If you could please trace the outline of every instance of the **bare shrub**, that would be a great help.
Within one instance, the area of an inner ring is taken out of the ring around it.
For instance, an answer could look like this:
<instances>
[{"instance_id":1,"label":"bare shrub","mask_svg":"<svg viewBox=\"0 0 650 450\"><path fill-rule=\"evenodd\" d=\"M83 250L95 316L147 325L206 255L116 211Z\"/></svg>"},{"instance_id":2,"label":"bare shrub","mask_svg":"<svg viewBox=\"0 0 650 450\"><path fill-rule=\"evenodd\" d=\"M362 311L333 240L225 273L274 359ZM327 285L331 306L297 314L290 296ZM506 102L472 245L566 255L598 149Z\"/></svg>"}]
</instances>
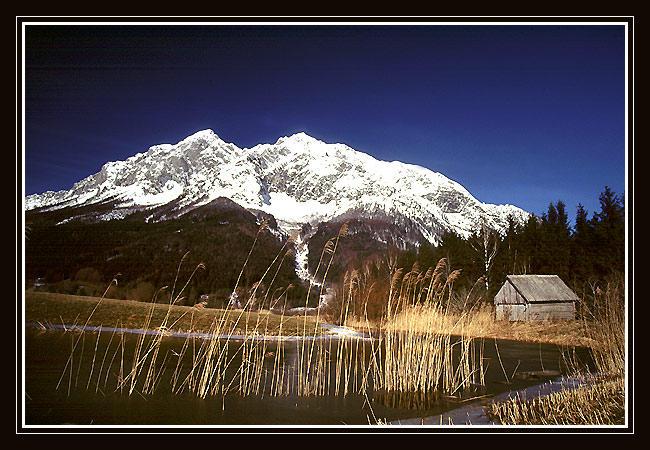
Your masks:
<instances>
[{"instance_id":1,"label":"bare shrub","mask_svg":"<svg viewBox=\"0 0 650 450\"><path fill-rule=\"evenodd\" d=\"M132 288L128 290L126 295L128 299L133 300L145 302L151 301L156 291L156 289L151 282L143 281L138 281Z\"/></svg>"},{"instance_id":2,"label":"bare shrub","mask_svg":"<svg viewBox=\"0 0 650 450\"><path fill-rule=\"evenodd\" d=\"M100 283L104 280L101 274L97 269L90 267L84 267L78 271L75 277L75 281L85 282L90 283Z\"/></svg>"}]
</instances>

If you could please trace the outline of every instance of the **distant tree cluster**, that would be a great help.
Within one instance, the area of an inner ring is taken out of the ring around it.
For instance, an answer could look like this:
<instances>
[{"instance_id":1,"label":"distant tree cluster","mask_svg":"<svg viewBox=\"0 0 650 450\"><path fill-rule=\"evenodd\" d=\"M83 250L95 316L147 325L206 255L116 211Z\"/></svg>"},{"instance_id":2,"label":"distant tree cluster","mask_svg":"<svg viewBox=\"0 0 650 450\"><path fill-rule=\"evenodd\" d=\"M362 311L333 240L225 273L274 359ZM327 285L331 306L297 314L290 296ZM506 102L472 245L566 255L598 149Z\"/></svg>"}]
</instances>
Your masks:
<instances>
[{"instance_id":1,"label":"distant tree cluster","mask_svg":"<svg viewBox=\"0 0 650 450\"><path fill-rule=\"evenodd\" d=\"M255 216L242 209L222 208L201 211L176 219L150 223L139 220L124 220L86 224L74 221L56 225L57 216L50 221L36 220L30 224L25 257L27 287L80 295L101 295L110 284L109 297L145 301L169 301L169 296L189 282L183 294L183 304L190 305L205 301L211 307L225 307L236 285L238 300L254 297L250 306L267 308L317 305L320 289L310 289L296 276L294 255L283 248L284 243L267 229L256 238L259 228ZM521 226L512 221L503 235L483 225L470 237L464 238L450 232L444 233L440 246L434 247L422 238L419 246L408 247L401 241L378 243L374 235L397 236L393 226L377 222L352 220L345 223L346 230L335 250L326 247L340 233L341 224L321 224L310 241L309 266L319 282L327 274L326 286L334 292L354 288L361 303L349 305L353 313L378 318L385 314L387 298L399 269L402 276L409 274L411 286L419 288L415 278L440 276L446 279L453 273L455 299L462 305L473 302L487 301L495 295L508 274L557 274L580 295L588 290L594 293L598 285L625 271L625 200L606 187L600 196L600 209L590 217L582 204L577 207L575 225L570 227L565 204L561 201L549 204L548 211L540 217L533 216ZM110 283L116 277L117 285Z\"/></svg>"},{"instance_id":2,"label":"distant tree cluster","mask_svg":"<svg viewBox=\"0 0 650 450\"><path fill-rule=\"evenodd\" d=\"M259 227L254 216L226 211L204 217L190 216L152 223L136 220L121 220L88 224L74 221L56 225L52 223L35 220L32 224L25 250L27 288L34 288L38 279L38 289L78 295L102 295L109 285L108 297L121 299L166 302L189 282L182 296L181 304L192 305L206 300L212 308L225 306L239 277L238 293L243 296L259 281L280 252L283 242L268 230L261 232L248 262L242 269ZM304 289L296 275L292 257L277 259L265 283L258 287L256 294L266 294L265 289L273 289L277 297L283 294L282 303L304 305ZM274 293L270 291L266 297L270 299Z\"/></svg>"},{"instance_id":3,"label":"distant tree cluster","mask_svg":"<svg viewBox=\"0 0 650 450\"><path fill-rule=\"evenodd\" d=\"M608 186L600 196L600 210L590 217L581 203L577 208L575 225L571 227L565 205L562 201L549 204L548 209L541 217L531 216L525 224L518 225L511 218L506 232L502 235L484 225L467 239L451 232L444 233L440 246L435 247L423 240L418 249L399 250L395 248L378 255L355 261L347 267L347 272L364 281L367 286L373 286L373 291L365 293L364 308L374 316L381 315L386 303L386 292L390 289L391 277L401 267L405 272L422 277L435 268L440 261L444 261L445 277L454 272L454 298L458 304L467 306L467 302L488 301L493 298L509 274L557 274L582 297L587 293L595 293L598 286L605 286L609 280L621 279L625 271L625 217L624 198L615 194Z\"/></svg>"},{"instance_id":4,"label":"distant tree cluster","mask_svg":"<svg viewBox=\"0 0 650 450\"><path fill-rule=\"evenodd\" d=\"M565 204L561 201L549 204L547 212L538 217L533 215L525 224L518 226L511 219L506 233L502 236L492 231L483 229L466 240L450 234L445 235L441 246L435 249L436 257L447 256L453 264L463 268L465 276L469 280L484 276L488 282L489 296L494 295L509 274L557 274L577 291L581 291L586 284L605 282L609 278L625 272L625 213L623 197L617 195L606 186L599 199L601 209L590 218L583 205L579 204L576 213L575 226L570 226Z\"/></svg>"}]
</instances>

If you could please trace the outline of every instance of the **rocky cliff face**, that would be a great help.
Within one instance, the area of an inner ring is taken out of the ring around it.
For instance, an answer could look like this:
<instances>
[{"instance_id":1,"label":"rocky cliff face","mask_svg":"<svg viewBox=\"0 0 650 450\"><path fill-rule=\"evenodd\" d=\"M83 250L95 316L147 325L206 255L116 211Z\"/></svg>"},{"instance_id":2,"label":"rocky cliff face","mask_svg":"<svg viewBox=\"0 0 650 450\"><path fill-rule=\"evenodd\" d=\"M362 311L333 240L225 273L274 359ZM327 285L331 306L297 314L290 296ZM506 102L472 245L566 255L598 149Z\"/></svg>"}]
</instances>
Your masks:
<instances>
[{"instance_id":1,"label":"rocky cliff face","mask_svg":"<svg viewBox=\"0 0 650 450\"><path fill-rule=\"evenodd\" d=\"M178 143L157 145L124 161L107 162L99 172L79 181L69 190L32 195L25 198L25 209L49 211L68 207L71 212L67 220L78 219L96 221L124 218L137 212L147 221L158 221L180 216L219 198L226 198L259 215L273 215L281 231L288 233L305 225L349 219L369 219L397 225L406 235L423 237L435 245L445 231L453 231L462 236L468 236L482 223L498 231L505 230L509 215L517 222L524 222L530 214L512 205L493 205L480 202L459 184L441 174L419 166L379 160L339 143L325 143L302 133L280 138L274 144L260 144L252 148L240 148L219 138L212 130L204 130L190 136Z\"/></svg>"}]
</instances>

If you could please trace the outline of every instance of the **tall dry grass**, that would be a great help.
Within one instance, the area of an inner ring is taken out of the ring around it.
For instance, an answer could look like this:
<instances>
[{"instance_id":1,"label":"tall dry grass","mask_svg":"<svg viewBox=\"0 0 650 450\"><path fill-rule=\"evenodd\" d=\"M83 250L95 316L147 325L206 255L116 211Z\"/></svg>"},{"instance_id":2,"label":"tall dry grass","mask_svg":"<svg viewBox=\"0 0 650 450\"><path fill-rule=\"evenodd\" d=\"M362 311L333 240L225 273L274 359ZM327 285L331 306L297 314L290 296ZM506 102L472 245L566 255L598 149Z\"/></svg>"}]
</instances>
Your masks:
<instances>
[{"instance_id":1,"label":"tall dry grass","mask_svg":"<svg viewBox=\"0 0 650 450\"><path fill-rule=\"evenodd\" d=\"M624 382L622 378L599 380L591 380L586 378L584 387L577 388L567 387L557 392L531 399L516 397L508 401L492 404L489 415L504 425L592 425L596 426L609 425L623 425L625 421L625 413Z\"/></svg>"},{"instance_id":2,"label":"tall dry grass","mask_svg":"<svg viewBox=\"0 0 650 450\"><path fill-rule=\"evenodd\" d=\"M474 345L473 338L462 333L468 328L479 326L481 314L452 315L450 307L454 282L460 271L449 271L443 259L435 268L422 272L415 266L408 273L398 270L392 276L386 304L386 316L378 328L367 317L368 298L373 289L358 270L345 275L338 311L317 309L316 326L309 332L305 316L301 335L291 341L265 339L268 335L266 316L259 314L252 320L250 305L271 303L267 296L274 288L275 275L289 254L296 235L292 235L252 289L242 309L228 304L228 310L234 314L234 320L226 320L226 314L213 321L208 330L210 338L200 339L188 334L179 349L164 351L163 340L175 323L170 323L171 309L182 300L193 276L204 265L198 264L185 283L180 283L179 275L187 255L181 259L172 287L167 313L159 324L152 321L156 297L142 328L156 331L154 335L142 334L128 350L124 333L107 336L97 333L86 387L143 396L152 395L159 389L168 389L175 394L190 393L201 398L234 393L244 396L345 396L355 394L367 396L378 392L397 399L403 396L422 399L441 393L455 394L475 383L483 384L482 349ZM318 324L330 319L345 326L354 316L372 338L366 341L354 337L322 338L317 335ZM348 231L346 222L324 247L316 271L322 270L320 296L324 294L329 273L340 242ZM83 332L75 341L61 379L68 373L69 386L73 378L73 362L77 364L76 379L80 378L82 352L77 352L77 345L86 341ZM241 339L234 340L235 331L243 320L245 333ZM100 339L110 339L103 354L98 354ZM267 277L270 281L265 293L258 293L258 288ZM255 239L244 264L254 255ZM109 387L109 374L117 373L115 382ZM263 232L266 224L262 223L257 234ZM284 324L283 315L280 324L280 336ZM194 314L191 309L184 314Z\"/></svg>"},{"instance_id":3,"label":"tall dry grass","mask_svg":"<svg viewBox=\"0 0 650 450\"><path fill-rule=\"evenodd\" d=\"M378 321L369 319L367 311L369 301L378 282L361 270L351 270L346 273L338 295L335 309L328 312L330 318L344 326L353 326L379 338L372 345L370 362L366 368L367 382L372 384L374 390L392 403L402 405L417 404L421 407L427 407L427 401L442 393L453 394L469 388L473 384L484 384L482 346L476 345L472 336L464 333L464 329L478 322L480 315L463 314L459 317L451 313L450 305L453 293L453 285L461 271L447 271L447 259L441 259L436 267L421 271L416 263L408 273L399 268L391 276L385 308L385 316Z\"/></svg>"},{"instance_id":4,"label":"tall dry grass","mask_svg":"<svg viewBox=\"0 0 650 450\"><path fill-rule=\"evenodd\" d=\"M608 283L604 290L596 288L590 301L583 301L580 318L586 334L591 341L591 351L595 366L596 374L579 374L583 386L576 388L568 388L556 393L530 400L515 398L508 401L492 404L489 410L490 415L503 424L524 425L624 425L626 410L626 332L624 283L621 278Z\"/></svg>"},{"instance_id":5,"label":"tall dry grass","mask_svg":"<svg viewBox=\"0 0 650 450\"><path fill-rule=\"evenodd\" d=\"M594 292L590 307L584 305L581 318L587 336L593 341L592 352L598 372L620 376L625 375L626 363L626 350L625 289L622 277L607 284L604 290L597 288Z\"/></svg>"}]
</instances>

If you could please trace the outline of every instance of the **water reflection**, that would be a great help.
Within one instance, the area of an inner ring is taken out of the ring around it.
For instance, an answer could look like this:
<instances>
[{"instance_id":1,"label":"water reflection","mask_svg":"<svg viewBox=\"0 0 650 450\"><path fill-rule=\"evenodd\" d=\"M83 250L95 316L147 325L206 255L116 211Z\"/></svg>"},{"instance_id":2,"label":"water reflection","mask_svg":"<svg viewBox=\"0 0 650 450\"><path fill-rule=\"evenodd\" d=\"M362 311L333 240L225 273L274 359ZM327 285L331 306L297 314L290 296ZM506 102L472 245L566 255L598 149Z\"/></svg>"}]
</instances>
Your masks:
<instances>
[{"instance_id":1,"label":"water reflection","mask_svg":"<svg viewBox=\"0 0 650 450\"><path fill-rule=\"evenodd\" d=\"M505 392L540 383L558 373L566 373L590 360L585 349L563 349L556 346L508 342L474 341L472 353L480 356L483 372L482 382L453 392L433 391L397 391L388 389L380 376L385 373L385 346L376 340L338 339L271 341L213 341L197 338L127 334L114 332L72 333L27 329L25 343L25 425L36 424L201 425L246 425L259 424L282 425L333 425L350 424L367 425L377 420L386 421L439 414L473 398Z\"/></svg>"}]
</instances>

